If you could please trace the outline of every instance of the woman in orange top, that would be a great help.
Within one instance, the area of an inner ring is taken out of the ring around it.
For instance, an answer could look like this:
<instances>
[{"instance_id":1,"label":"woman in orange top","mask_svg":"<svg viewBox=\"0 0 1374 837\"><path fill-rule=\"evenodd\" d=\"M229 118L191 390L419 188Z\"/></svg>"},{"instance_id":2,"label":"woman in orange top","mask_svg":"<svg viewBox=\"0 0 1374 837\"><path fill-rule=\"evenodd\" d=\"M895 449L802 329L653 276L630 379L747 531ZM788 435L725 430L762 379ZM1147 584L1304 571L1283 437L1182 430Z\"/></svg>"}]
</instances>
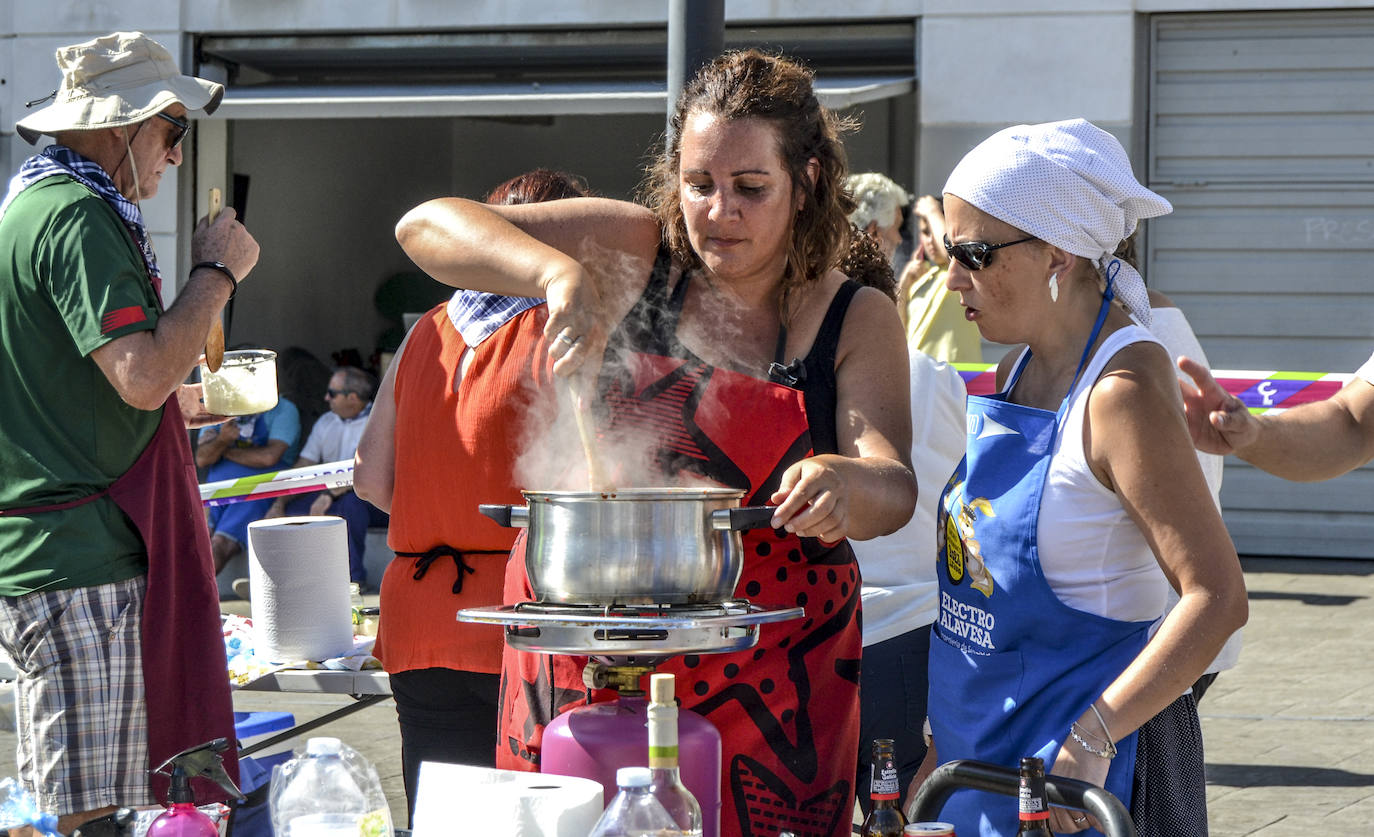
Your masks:
<instances>
[{"instance_id":1,"label":"woman in orange top","mask_svg":"<svg viewBox=\"0 0 1374 837\"><path fill-rule=\"evenodd\" d=\"M426 313L411 330L384 379L355 459L355 492L391 515L388 540L397 557L388 567L381 584L381 621L374 652L389 673L397 706L408 809L412 815L421 761L493 765L496 746L496 722L503 641L500 627L455 622L458 609L501 604L505 564L516 533L479 516L479 503L522 503L513 471L528 421L540 421L540 382L550 381L549 361L541 339L548 312L544 302L462 291ZM491 204L525 203L586 195L585 185L568 175L539 169L497 186L486 199Z\"/></svg>"}]
</instances>

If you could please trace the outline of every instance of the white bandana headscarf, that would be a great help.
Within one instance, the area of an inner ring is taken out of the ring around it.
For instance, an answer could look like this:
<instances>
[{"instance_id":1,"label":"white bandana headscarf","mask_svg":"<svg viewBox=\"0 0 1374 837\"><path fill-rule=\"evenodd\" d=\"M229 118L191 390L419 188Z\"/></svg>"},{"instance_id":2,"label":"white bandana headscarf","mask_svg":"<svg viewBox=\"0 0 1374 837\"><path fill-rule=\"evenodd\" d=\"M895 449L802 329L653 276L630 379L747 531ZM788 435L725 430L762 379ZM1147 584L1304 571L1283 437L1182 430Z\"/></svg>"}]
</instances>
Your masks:
<instances>
[{"instance_id":1,"label":"white bandana headscarf","mask_svg":"<svg viewBox=\"0 0 1374 837\"><path fill-rule=\"evenodd\" d=\"M1109 288L1145 326L1152 320L1143 280L1132 266L1112 256L1118 245L1134 231L1139 220L1171 213L1171 203L1137 182L1124 149L1112 135L1081 118L1066 121L1009 127L987 138L965 156L950 175L943 192L953 194L986 213L1074 255L1093 260L1107 277Z\"/></svg>"}]
</instances>

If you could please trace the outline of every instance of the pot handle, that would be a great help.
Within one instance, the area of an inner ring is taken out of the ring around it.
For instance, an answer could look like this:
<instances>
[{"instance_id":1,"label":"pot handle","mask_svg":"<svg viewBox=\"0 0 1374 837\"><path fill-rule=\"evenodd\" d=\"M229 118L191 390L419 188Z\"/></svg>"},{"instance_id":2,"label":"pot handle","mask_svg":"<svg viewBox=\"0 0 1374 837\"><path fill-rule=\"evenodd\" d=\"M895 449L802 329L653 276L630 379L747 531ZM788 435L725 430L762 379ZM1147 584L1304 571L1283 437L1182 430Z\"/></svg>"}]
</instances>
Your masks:
<instances>
[{"instance_id":1,"label":"pot handle","mask_svg":"<svg viewBox=\"0 0 1374 837\"><path fill-rule=\"evenodd\" d=\"M481 514L491 519L500 525L507 528L526 528L528 524L528 507L502 504L482 504L477 508Z\"/></svg>"},{"instance_id":2,"label":"pot handle","mask_svg":"<svg viewBox=\"0 0 1374 837\"><path fill-rule=\"evenodd\" d=\"M732 530L739 531L771 527L771 521L776 509L770 506L760 506L756 507L741 507L725 509L718 509L711 512L711 524L713 529L720 530Z\"/></svg>"}]
</instances>

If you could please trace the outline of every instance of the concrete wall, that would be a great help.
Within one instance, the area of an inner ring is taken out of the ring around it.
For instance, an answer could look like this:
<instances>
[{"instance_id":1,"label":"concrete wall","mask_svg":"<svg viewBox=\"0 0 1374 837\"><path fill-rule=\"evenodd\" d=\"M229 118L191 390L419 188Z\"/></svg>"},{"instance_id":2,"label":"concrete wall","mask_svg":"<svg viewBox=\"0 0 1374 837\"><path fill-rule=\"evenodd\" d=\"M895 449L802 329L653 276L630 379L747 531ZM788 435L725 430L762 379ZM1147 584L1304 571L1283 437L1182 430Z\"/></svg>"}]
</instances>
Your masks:
<instances>
[{"instance_id":1,"label":"concrete wall","mask_svg":"<svg viewBox=\"0 0 1374 837\"><path fill-rule=\"evenodd\" d=\"M1047 2L928 0L921 21L918 77L921 91L919 191L934 193L941 189L946 176L966 151L989 134L1007 125L1083 117L1116 134L1129 147L1133 108L1135 18L1130 0L1106 0L1051 3Z\"/></svg>"}]
</instances>

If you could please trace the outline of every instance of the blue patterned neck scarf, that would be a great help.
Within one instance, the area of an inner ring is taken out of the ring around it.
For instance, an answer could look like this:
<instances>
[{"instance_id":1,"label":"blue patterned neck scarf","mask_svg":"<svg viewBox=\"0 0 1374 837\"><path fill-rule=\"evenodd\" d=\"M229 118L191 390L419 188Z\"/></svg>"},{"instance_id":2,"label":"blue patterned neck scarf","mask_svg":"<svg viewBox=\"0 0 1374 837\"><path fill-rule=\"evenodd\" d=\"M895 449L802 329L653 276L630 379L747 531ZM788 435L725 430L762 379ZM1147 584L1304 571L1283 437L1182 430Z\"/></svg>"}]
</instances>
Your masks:
<instances>
[{"instance_id":1,"label":"blue patterned neck scarf","mask_svg":"<svg viewBox=\"0 0 1374 837\"><path fill-rule=\"evenodd\" d=\"M84 185L108 203L120 217L141 252L155 291L161 299L161 276L140 209L117 190L110 176L100 165L65 146L54 144L47 147L39 154L26 160L12 179L0 210L0 218L15 198L26 188L50 176L67 175Z\"/></svg>"},{"instance_id":2,"label":"blue patterned neck scarf","mask_svg":"<svg viewBox=\"0 0 1374 837\"><path fill-rule=\"evenodd\" d=\"M476 347L508 321L524 311L546 302L541 298L517 297L461 289L452 296L447 309L451 321L469 347Z\"/></svg>"}]
</instances>

